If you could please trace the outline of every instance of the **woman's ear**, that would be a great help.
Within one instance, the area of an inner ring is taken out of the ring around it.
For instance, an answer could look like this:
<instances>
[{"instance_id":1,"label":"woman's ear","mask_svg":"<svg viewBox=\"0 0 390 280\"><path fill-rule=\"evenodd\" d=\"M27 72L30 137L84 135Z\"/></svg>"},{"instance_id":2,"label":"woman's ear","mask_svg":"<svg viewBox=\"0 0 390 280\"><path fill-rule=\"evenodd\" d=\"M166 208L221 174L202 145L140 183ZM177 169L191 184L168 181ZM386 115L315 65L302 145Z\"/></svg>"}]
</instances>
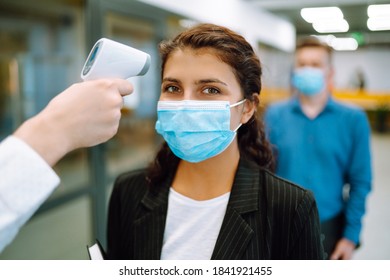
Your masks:
<instances>
[{"instance_id":1,"label":"woman's ear","mask_svg":"<svg viewBox=\"0 0 390 280\"><path fill-rule=\"evenodd\" d=\"M243 103L244 107L243 113L241 119L241 123L244 124L248 122L255 113L257 109L259 102L259 96L257 93L253 93L252 96L252 100L248 99Z\"/></svg>"}]
</instances>

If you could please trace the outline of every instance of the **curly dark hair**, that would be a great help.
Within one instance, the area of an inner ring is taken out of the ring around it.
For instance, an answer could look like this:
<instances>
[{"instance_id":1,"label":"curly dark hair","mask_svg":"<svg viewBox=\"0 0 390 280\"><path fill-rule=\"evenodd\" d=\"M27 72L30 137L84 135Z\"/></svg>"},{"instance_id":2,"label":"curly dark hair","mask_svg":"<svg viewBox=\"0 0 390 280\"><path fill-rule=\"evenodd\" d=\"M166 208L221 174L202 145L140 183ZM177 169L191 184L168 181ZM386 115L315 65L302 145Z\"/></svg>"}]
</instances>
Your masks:
<instances>
[{"instance_id":1,"label":"curly dark hair","mask_svg":"<svg viewBox=\"0 0 390 280\"><path fill-rule=\"evenodd\" d=\"M254 103L258 108L260 99L254 93L260 95L261 87L261 77L262 71L260 62L252 47L242 36L227 28L221 26L210 24L200 24L181 33L172 40L160 42L159 49L162 61L161 76L163 76L165 65L170 56L175 50L188 48L197 50L206 48L212 50L216 56L231 67L241 87L245 99ZM261 168L267 169L273 171L274 167L274 161L270 144L267 140L265 134L263 121L256 112L247 123L242 125L237 133L238 144L241 157L251 161ZM151 183L158 183L165 179L168 174L172 174L177 167L180 159L172 153L166 142L164 142L155 159L149 168L148 178Z\"/></svg>"}]
</instances>

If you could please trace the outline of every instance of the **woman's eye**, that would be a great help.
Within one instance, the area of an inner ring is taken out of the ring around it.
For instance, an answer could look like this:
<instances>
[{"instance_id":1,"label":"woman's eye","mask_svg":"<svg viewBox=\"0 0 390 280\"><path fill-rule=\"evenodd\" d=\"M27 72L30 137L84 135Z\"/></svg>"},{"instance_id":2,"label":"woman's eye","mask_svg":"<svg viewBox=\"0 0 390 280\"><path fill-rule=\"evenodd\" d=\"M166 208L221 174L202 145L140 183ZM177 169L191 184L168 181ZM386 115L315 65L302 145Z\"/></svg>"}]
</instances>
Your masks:
<instances>
[{"instance_id":1,"label":"woman's eye","mask_svg":"<svg viewBox=\"0 0 390 280\"><path fill-rule=\"evenodd\" d=\"M172 93L179 92L180 90L178 87L174 86L166 86L164 90L165 92Z\"/></svg>"},{"instance_id":2,"label":"woman's eye","mask_svg":"<svg viewBox=\"0 0 390 280\"><path fill-rule=\"evenodd\" d=\"M220 92L221 91L215 88L206 88L201 92L208 94L219 94Z\"/></svg>"}]
</instances>

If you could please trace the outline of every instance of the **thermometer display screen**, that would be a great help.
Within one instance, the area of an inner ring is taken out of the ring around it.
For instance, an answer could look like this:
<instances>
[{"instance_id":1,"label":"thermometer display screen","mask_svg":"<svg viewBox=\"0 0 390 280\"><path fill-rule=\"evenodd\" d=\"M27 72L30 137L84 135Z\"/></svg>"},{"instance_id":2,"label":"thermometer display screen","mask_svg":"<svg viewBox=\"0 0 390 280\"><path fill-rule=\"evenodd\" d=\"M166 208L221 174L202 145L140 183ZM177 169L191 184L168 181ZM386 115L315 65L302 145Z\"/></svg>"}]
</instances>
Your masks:
<instances>
[{"instance_id":1,"label":"thermometer display screen","mask_svg":"<svg viewBox=\"0 0 390 280\"><path fill-rule=\"evenodd\" d=\"M96 57L96 55L99 49L102 42L99 42L93 49L89 55L87 62L87 63L84 68L83 75L86 75L90 70Z\"/></svg>"}]
</instances>

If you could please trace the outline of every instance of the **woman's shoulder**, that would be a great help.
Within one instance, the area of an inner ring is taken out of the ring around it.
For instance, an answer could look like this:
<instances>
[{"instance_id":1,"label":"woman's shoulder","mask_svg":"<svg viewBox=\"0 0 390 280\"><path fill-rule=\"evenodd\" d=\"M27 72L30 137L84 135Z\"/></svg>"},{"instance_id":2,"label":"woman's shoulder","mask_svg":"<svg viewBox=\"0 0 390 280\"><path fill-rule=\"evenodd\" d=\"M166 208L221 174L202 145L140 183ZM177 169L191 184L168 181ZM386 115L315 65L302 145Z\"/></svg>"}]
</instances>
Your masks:
<instances>
[{"instance_id":1,"label":"woman's shoulder","mask_svg":"<svg viewBox=\"0 0 390 280\"><path fill-rule=\"evenodd\" d=\"M125 172L121 174L116 178L115 182L115 186L119 186L118 187L126 185L133 182L144 181L146 182L147 172L148 171L144 168L140 168L142 169L138 169Z\"/></svg>"},{"instance_id":2,"label":"woman's shoulder","mask_svg":"<svg viewBox=\"0 0 390 280\"><path fill-rule=\"evenodd\" d=\"M280 222L290 225L293 223L299 227L305 225L308 220L312 221L313 225L318 223L318 211L316 201L312 192L296 184L267 171L264 171L264 182L265 196L261 198L267 210L269 222L276 226L280 226Z\"/></svg>"},{"instance_id":3,"label":"woman's shoulder","mask_svg":"<svg viewBox=\"0 0 390 280\"><path fill-rule=\"evenodd\" d=\"M287 200L296 200L300 198L305 197L310 200L314 200L314 197L311 191L293 182L281 177L277 175L273 172L268 169L260 167L252 162L251 161L243 160L242 163L243 168L240 174L246 178L250 176L259 176L259 187L261 196L265 195L268 199L268 201L275 201L275 199L280 201Z\"/></svg>"},{"instance_id":4,"label":"woman's shoulder","mask_svg":"<svg viewBox=\"0 0 390 280\"><path fill-rule=\"evenodd\" d=\"M281 177L267 170L262 170L262 174L264 178L265 185L266 191L268 196L272 196L274 201L281 201L293 203L298 203L304 200L308 202L315 202L313 194L311 191L295 183Z\"/></svg>"},{"instance_id":5,"label":"woman's shoulder","mask_svg":"<svg viewBox=\"0 0 390 280\"><path fill-rule=\"evenodd\" d=\"M147 170L143 168L144 169L139 169L126 172L119 175L116 179L114 184L113 193L118 194L123 197L136 197L137 195L141 195L145 193L147 189L148 184L147 177Z\"/></svg>"}]
</instances>

